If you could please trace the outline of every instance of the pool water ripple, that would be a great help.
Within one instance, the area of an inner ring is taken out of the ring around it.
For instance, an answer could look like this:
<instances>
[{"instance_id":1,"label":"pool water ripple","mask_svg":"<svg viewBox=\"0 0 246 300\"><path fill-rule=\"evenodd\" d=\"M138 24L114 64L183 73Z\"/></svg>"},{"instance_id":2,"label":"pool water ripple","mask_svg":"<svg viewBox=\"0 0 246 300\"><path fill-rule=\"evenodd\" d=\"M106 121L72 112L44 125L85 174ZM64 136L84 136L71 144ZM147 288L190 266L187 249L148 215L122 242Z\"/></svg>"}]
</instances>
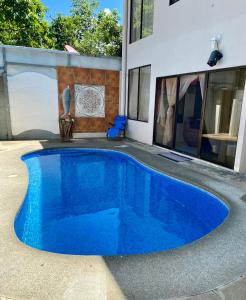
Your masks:
<instances>
[{"instance_id":1,"label":"pool water ripple","mask_svg":"<svg viewBox=\"0 0 246 300\"><path fill-rule=\"evenodd\" d=\"M168 250L183 246L201 238L223 223L229 212L229 208L213 194L192 185L165 175L145 166L131 157L118 151L91 149L58 149L54 150L43 150L22 156L22 158L28 168L29 176L28 190L21 208L15 219L15 230L18 238L29 246L42 250L58 253L88 255L124 255L149 253Z\"/></svg>"}]
</instances>

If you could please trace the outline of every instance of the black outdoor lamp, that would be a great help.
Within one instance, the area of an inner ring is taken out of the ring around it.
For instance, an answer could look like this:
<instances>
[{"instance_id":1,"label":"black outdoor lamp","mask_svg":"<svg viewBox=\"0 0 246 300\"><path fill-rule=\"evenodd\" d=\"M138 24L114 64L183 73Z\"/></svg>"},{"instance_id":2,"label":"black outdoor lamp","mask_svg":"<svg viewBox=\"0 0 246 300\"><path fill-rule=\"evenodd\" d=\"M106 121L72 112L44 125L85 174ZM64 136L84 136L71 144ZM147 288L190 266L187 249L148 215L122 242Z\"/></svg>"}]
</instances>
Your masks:
<instances>
[{"instance_id":1,"label":"black outdoor lamp","mask_svg":"<svg viewBox=\"0 0 246 300\"><path fill-rule=\"evenodd\" d=\"M210 55L209 59L207 63L210 67L214 67L217 63L217 62L223 58L223 55L220 50L219 52L219 47L218 45L221 39L221 36L216 36L218 37L214 37L211 39L212 43L212 51Z\"/></svg>"}]
</instances>

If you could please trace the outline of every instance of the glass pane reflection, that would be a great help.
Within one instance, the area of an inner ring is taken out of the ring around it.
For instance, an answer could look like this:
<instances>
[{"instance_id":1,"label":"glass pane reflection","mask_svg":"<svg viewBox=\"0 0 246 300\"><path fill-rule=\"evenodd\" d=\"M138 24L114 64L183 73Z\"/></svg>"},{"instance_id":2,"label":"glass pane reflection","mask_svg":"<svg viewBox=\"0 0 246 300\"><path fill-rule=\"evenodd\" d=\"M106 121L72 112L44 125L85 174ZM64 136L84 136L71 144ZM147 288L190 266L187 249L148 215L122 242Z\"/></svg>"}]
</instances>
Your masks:
<instances>
[{"instance_id":1,"label":"glass pane reflection","mask_svg":"<svg viewBox=\"0 0 246 300\"><path fill-rule=\"evenodd\" d=\"M206 103L204 119L204 125L202 139L201 157L207 160L231 168L235 167L234 166L239 127L242 105L246 76L246 72L245 68L240 70L233 70L213 72L209 76L207 99Z\"/></svg>"}]
</instances>

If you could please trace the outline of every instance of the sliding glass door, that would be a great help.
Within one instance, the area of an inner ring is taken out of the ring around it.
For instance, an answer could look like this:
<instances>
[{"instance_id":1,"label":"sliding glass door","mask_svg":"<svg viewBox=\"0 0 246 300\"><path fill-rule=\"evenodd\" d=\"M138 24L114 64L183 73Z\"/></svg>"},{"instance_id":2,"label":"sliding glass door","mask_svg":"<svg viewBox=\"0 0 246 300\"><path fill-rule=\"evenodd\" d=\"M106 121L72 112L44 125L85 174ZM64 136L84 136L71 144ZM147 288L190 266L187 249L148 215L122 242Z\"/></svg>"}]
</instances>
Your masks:
<instances>
[{"instance_id":1,"label":"sliding glass door","mask_svg":"<svg viewBox=\"0 0 246 300\"><path fill-rule=\"evenodd\" d=\"M154 143L167 148L225 166L233 169L235 160L242 106L245 91L246 81L246 68L233 68L235 69L219 70L211 72L193 74L157 79L154 138Z\"/></svg>"},{"instance_id":2,"label":"sliding glass door","mask_svg":"<svg viewBox=\"0 0 246 300\"><path fill-rule=\"evenodd\" d=\"M189 75L181 76L179 82L179 91L177 99L177 108L175 129L175 149L183 153L189 154L193 156L199 156L200 139L201 125L202 124L201 119L203 102L203 98L205 78L205 74L198 74L196 75Z\"/></svg>"},{"instance_id":3,"label":"sliding glass door","mask_svg":"<svg viewBox=\"0 0 246 300\"><path fill-rule=\"evenodd\" d=\"M201 131L201 116L202 112L205 78L205 74L198 74L194 75L188 75L179 77L161 78L157 80L156 104L155 121L155 127L154 140L155 144L161 145L170 148L172 148L181 152L193 155L198 156L199 152L200 140L199 136Z\"/></svg>"}]
</instances>

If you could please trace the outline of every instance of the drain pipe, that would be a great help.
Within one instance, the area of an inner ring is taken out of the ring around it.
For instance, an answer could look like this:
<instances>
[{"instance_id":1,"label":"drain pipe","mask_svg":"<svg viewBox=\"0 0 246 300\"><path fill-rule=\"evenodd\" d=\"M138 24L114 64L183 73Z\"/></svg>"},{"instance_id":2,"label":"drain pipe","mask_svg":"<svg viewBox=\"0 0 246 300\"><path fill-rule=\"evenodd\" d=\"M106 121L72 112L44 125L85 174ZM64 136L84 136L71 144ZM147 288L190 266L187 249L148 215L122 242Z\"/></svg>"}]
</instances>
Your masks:
<instances>
[{"instance_id":1,"label":"drain pipe","mask_svg":"<svg viewBox=\"0 0 246 300\"><path fill-rule=\"evenodd\" d=\"M128 23L128 0L124 0L123 3L123 31L122 50L122 62L121 81L121 86L120 113L122 114L126 114L126 105L127 97L126 93L127 89L127 79L128 75L127 70L127 43Z\"/></svg>"}]
</instances>

